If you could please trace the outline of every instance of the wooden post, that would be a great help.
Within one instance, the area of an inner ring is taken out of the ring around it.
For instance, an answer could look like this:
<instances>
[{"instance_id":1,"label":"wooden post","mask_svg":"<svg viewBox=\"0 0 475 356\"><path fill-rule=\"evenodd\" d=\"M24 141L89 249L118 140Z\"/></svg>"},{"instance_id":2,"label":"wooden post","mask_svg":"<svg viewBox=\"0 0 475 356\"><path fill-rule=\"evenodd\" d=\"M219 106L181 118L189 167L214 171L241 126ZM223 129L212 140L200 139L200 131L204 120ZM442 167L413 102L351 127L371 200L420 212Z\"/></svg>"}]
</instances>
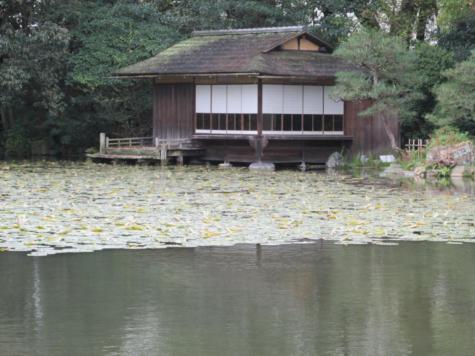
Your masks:
<instances>
[{"instance_id":1,"label":"wooden post","mask_svg":"<svg viewBox=\"0 0 475 356\"><path fill-rule=\"evenodd\" d=\"M161 164L162 166L167 165L167 145L166 143L162 143L160 146L160 158Z\"/></svg>"},{"instance_id":2,"label":"wooden post","mask_svg":"<svg viewBox=\"0 0 475 356\"><path fill-rule=\"evenodd\" d=\"M261 162L262 160L262 141L260 136L259 135L256 139L255 149L256 151L256 158L257 162Z\"/></svg>"},{"instance_id":3,"label":"wooden post","mask_svg":"<svg viewBox=\"0 0 475 356\"><path fill-rule=\"evenodd\" d=\"M179 154L181 155L177 156L177 163L179 166L183 166L184 164L184 158L183 154Z\"/></svg>"},{"instance_id":4,"label":"wooden post","mask_svg":"<svg viewBox=\"0 0 475 356\"><path fill-rule=\"evenodd\" d=\"M257 123L257 133L259 137L262 136L263 126L263 92L262 79L259 79L258 82L258 94L257 92L258 98L258 104Z\"/></svg>"},{"instance_id":5,"label":"wooden post","mask_svg":"<svg viewBox=\"0 0 475 356\"><path fill-rule=\"evenodd\" d=\"M256 151L256 158L257 162L261 162L262 158L262 153L263 147L262 142L263 120L263 92L262 79L258 79L258 102L257 125L257 136L255 149Z\"/></svg>"},{"instance_id":6,"label":"wooden post","mask_svg":"<svg viewBox=\"0 0 475 356\"><path fill-rule=\"evenodd\" d=\"M105 153L106 143L106 134L102 132L100 134L100 145L99 150L101 154L104 153Z\"/></svg>"}]
</instances>

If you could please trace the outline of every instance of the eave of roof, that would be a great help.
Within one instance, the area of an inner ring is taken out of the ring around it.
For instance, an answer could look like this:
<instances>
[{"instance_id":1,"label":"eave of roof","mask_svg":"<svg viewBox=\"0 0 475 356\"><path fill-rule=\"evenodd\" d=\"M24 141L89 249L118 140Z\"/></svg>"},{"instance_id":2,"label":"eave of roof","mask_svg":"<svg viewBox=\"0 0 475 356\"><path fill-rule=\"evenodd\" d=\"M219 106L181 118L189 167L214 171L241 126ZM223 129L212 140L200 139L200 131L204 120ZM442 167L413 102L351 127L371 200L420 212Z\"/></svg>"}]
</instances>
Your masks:
<instances>
[{"instance_id":1,"label":"eave of roof","mask_svg":"<svg viewBox=\"0 0 475 356\"><path fill-rule=\"evenodd\" d=\"M306 32L302 26L294 26L292 27L210 31L202 31L194 32L193 36L161 52L157 55L146 60L118 70L114 74L118 77L143 77L163 75L172 75L227 74L231 73L248 74L271 74L282 75L281 71L272 74L273 68L279 69L283 67L294 68L293 72L287 74L295 76L299 66L309 65L308 58L316 54L323 56L331 55L308 51L283 51L275 49L287 41L299 36L304 35L321 45L326 46L325 42ZM262 63L277 57L281 57L280 62ZM294 63L283 63L284 58L290 58ZM315 73L315 62L312 66ZM287 52L294 52L291 56ZM331 62L337 60L332 57Z\"/></svg>"}]
</instances>

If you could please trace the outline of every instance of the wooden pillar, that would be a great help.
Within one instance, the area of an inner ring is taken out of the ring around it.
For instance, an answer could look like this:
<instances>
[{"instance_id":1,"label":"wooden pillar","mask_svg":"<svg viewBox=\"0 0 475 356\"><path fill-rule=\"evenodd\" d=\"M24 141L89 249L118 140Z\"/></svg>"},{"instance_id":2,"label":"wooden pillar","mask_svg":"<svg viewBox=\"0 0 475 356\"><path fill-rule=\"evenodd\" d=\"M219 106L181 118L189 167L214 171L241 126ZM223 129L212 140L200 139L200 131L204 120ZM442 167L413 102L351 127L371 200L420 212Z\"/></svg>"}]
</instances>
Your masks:
<instances>
[{"instance_id":1,"label":"wooden pillar","mask_svg":"<svg viewBox=\"0 0 475 356\"><path fill-rule=\"evenodd\" d=\"M183 166L184 164L184 158L183 154L181 154L177 156L176 161L177 159L177 163L179 166Z\"/></svg>"},{"instance_id":2,"label":"wooden pillar","mask_svg":"<svg viewBox=\"0 0 475 356\"><path fill-rule=\"evenodd\" d=\"M257 127L257 133L260 138L262 136L263 124L263 96L262 79L258 79L258 100Z\"/></svg>"},{"instance_id":3,"label":"wooden pillar","mask_svg":"<svg viewBox=\"0 0 475 356\"><path fill-rule=\"evenodd\" d=\"M160 157L161 165L167 165L168 161L167 152L167 145L166 143L162 143L160 146Z\"/></svg>"},{"instance_id":4,"label":"wooden pillar","mask_svg":"<svg viewBox=\"0 0 475 356\"><path fill-rule=\"evenodd\" d=\"M256 160L257 162L261 162L262 158L262 153L263 147L262 142L263 120L263 92L262 79L258 79L258 102L257 125L257 136L255 148L256 154Z\"/></svg>"},{"instance_id":5,"label":"wooden pillar","mask_svg":"<svg viewBox=\"0 0 475 356\"><path fill-rule=\"evenodd\" d=\"M106 134L102 132L100 134L100 145L99 149L100 153L105 153L106 143Z\"/></svg>"},{"instance_id":6,"label":"wooden pillar","mask_svg":"<svg viewBox=\"0 0 475 356\"><path fill-rule=\"evenodd\" d=\"M152 110L152 127L153 137L158 137L159 133L159 129L158 124L159 126L158 114L159 116L158 107L158 101L159 89L158 84L154 82L153 84L152 97L152 105L153 103Z\"/></svg>"}]
</instances>

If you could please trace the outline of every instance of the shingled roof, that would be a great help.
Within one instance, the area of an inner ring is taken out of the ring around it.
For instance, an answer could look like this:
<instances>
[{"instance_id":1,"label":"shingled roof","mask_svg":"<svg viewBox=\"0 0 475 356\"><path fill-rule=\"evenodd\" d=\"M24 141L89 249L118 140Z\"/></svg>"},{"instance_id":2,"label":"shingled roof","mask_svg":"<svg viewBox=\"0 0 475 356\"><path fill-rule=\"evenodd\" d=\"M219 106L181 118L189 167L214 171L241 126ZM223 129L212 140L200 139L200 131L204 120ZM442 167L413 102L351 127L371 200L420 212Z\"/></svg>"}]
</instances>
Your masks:
<instances>
[{"instance_id":1,"label":"shingled roof","mask_svg":"<svg viewBox=\"0 0 475 356\"><path fill-rule=\"evenodd\" d=\"M228 73L278 75L286 76L325 77L334 76L337 71L348 70L349 66L345 63L329 54L310 51L278 50L280 45L294 38L304 35L330 52L331 47L324 41L310 34L301 25L292 27L284 27L194 32L190 38L180 42L149 59L116 71L115 75L122 77L169 75L224 74Z\"/></svg>"}]
</instances>

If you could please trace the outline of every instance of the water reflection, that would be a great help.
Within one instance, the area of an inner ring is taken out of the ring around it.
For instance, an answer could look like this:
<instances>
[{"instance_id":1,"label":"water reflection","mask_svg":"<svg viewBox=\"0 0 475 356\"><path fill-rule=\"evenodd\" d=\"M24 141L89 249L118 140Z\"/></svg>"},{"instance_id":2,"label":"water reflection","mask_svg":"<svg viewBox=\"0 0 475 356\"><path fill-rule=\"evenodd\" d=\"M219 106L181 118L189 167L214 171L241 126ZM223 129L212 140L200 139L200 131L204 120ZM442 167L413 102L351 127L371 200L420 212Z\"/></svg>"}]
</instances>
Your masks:
<instances>
[{"instance_id":1,"label":"water reflection","mask_svg":"<svg viewBox=\"0 0 475 356\"><path fill-rule=\"evenodd\" d=\"M379 186L391 186L395 188L401 188L407 190L424 191L429 194L461 194L475 196L475 179L461 177L441 178L423 178L416 176L412 177L390 176L380 177L380 169L356 169L336 172L332 174L342 175L341 174L348 176L347 182L351 182L355 184L359 184ZM321 172L326 175L329 172Z\"/></svg>"},{"instance_id":2,"label":"water reflection","mask_svg":"<svg viewBox=\"0 0 475 356\"><path fill-rule=\"evenodd\" d=\"M475 245L451 245L436 243L402 243L395 247L372 246L344 246L327 243L285 246L250 246L134 251L114 251L32 258L19 253L0 253L0 270L9 272L0 274L0 354L104 354L217 355L288 355L292 354L319 355L376 355L389 354L426 355L471 354L475 344L475 277L472 272L475 266Z\"/></svg>"}]
</instances>

